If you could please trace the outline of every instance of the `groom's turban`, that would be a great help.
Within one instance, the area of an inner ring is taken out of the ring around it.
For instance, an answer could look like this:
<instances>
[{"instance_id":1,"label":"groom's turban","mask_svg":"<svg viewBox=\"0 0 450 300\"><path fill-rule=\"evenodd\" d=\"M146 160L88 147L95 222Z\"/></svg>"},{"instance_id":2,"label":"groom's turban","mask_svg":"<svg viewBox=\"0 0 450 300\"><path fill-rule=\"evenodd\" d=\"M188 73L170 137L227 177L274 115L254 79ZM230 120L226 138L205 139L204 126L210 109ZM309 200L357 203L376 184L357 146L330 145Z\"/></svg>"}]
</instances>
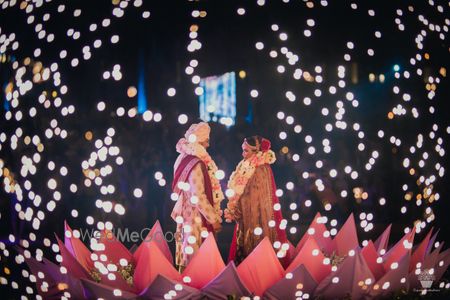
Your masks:
<instances>
[{"instance_id":1,"label":"groom's turban","mask_svg":"<svg viewBox=\"0 0 450 300\"><path fill-rule=\"evenodd\" d=\"M186 140L190 141L192 139L191 135L195 135L196 139L196 141L201 143L202 142L206 141L209 137L211 129L207 122L201 122L196 124L192 124L186 132L185 135Z\"/></svg>"}]
</instances>

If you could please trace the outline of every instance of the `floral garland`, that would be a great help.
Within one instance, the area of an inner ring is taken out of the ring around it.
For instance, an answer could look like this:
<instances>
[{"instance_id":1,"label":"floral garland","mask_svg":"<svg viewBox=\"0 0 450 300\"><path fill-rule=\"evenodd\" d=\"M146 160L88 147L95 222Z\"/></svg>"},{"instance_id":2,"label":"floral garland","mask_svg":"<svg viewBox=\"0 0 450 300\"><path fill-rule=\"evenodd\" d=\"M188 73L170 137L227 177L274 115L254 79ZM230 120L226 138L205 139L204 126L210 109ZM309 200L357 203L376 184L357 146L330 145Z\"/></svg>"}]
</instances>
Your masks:
<instances>
[{"instance_id":1,"label":"floral garland","mask_svg":"<svg viewBox=\"0 0 450 300\"><path fill-rule=\"evenodd\" d=\"M224 195L221 188L220 182L216 175L219 170L217 166L206 150L203 146L196 142L191 143L183 137L179 141L176 146L177 152L195 156L205 163L207 167L209 177L211 182L213 195L213 200L215 204L220 203L224 199Z\"/></svg>"},{"instance_id":2,"label":"floral garland","mask_svg":"<svg viewBox=\"0 0 450 300\"><path fill-rule=\"evenodd\" d=\"M234 214L234 212L237 202L240 198L243 193L248 182L253 175L257 167L266 164L273 164L276 160L275 154L271 149L266 151L259 151L254 155L250 158L241 160L237 166L235 170L231 175L227 186L229 193L230 193L226 211L227 211L226 215L229 216L226 221L230 221Z\"/></svg>"}]
</instances>

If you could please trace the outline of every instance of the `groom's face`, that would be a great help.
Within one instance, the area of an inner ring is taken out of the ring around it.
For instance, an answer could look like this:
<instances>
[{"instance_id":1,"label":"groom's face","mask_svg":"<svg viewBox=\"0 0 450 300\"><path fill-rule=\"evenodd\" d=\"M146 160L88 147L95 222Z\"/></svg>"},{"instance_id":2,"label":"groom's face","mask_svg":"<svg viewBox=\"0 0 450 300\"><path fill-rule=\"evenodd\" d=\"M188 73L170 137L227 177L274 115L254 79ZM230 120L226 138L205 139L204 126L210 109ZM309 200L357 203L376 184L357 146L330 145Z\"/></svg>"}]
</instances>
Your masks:
<instances>
[{"instance_id":1,"label":"groom's face","mask_svg":"<svg viewBox=\"0 0 450 300\"><path fill-rule=\"evenodd\" d=\"M205 149L209 147L210 143L209 145L210 142L209 137L208 139L200 143Z\"/></svg>"}]
</instances>

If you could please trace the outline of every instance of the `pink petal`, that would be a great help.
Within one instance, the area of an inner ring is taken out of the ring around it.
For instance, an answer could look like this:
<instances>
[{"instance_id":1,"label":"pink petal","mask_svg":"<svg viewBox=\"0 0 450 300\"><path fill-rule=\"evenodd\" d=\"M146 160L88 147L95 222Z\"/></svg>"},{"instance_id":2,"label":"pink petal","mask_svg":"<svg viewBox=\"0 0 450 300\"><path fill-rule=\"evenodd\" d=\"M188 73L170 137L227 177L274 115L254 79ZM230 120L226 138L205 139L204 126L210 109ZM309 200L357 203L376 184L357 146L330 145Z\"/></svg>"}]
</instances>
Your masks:
<instances>
[{"instance_id":1,"label":"pink petal","mask_svg":"<svg viewBox=\"0 0 450 300\"><path fill-rule=\"evenodd\" d=\"M134 284L137 290L137 291L141 291L148 287L159 274L163 275L172 280L181 281L181 276L166 257L155 243L154 241L151 241L148 247L143 248L137 262L134 274Z\"/></svg>"},{"instance_id":2,"label":"pink petal","mask_svg":"<svg viewBox=\"0 0 450 300\"><path fill-rule=\"evenodd\" d=\"M227 295L233 295L239 299L242 297L251 295L251 292L247 288L241 281L237 272L237 270L233 261L231 261L220 273L205 286L202 288L202 292L208 299L227 300Z\"/></svg>"},{"instance_id":3,"label":"pink petal","mask_svg":"<svg viewBox=\"0 0 450 300\"><path fill-rule=\"evenodd\" d=\"M411 258L410 266L409 271L411 272L415 270L416 268L417 263L423 263L425 256L426 251L429 245L430 237L431 237L432 229L431 229L423 240L415 250Z\"/></svg>"},{"instance_id":4,"label":"pink petal","mask_svg":"<svg viewBox=\"0 0 450 300\"><path fill-rule=\"evenodd\" d=\"M405 234L403 238L388 251L383 257L383 266L386 272L387 271L391 270L391 264L395 262L397 262L408 253L408 254L412 253L410 248L405 248L404 243L406 241L408 241L408 243L412 244L414 240L415 230L411 230L409 233Z\"/></svg>"},{"instance_id":5,"label":"pink petal","mask_svg":"<svg viewBox=\"0 0 450 300\"><path fill-rule=\"evenodd\" d=\"M103 254L106 255L108 261L115 263L118 263L122 259L126 259L130 263L134 262L133 256L128 250L122 243L118 241L111 231L107 230L103 230L101 233L100 238L98 242L104 244L104 250L96 251L94 252L99 256Z\"/></svg>"},{"instance_id":6,"label":"pink petal","mask_svg":"<svg viewBox=\"0 0 450 300\"><path fill-rule=\"evenodd\" d=\"M70 273L70 274L76 278L84 278L89 279L90 277L88 272L76 259L69 251L62 242L55 234L62 258L63 258L61 265L65 267Z\"/></svg>"},{"instance_id":7,"label":"pink petal","mask_svg":"<svg viewBox=\"0 0 450 300\"><path fill-rule=\"evenodd\" d=\"M257 295L262 296L265 290L277 282L283 275L284 271L273 249L270 241L268 237L265 237L243 262L238 266L237 271L242 281L249 290Z\"/></svg>"},{"instance_id":8,"label":"pink petal","mask_svg":"<svg viewBox=\"0 0 450 300\"><path fill-rule=\"evenodd\" d=\"M137 295L136 294L121 290L118 287L110 286L84 279L81 279L81 281L88 299L96 299L100 298L107 299L136 299ZM120 298L114 293L120 290Z\"/></svg>"},{"instance_id":9,"label":"pink petal","mask_svg":"<svg viewBox=\"0 0 450 300\"><path fill-rule=\"evenodd\" d=\"M320 250L319 246L314 237L309 237L309 238L296 257L286 270L286 273L291 272L302 264L304 264L306 268L315 280L317 282L322 281L331 271L331 264L327 265L323 264L325 257ZM317 255L313 255L313 251L318 252Z\"/></svg>"},{"instance_id":10,"label":"pink petal","mask_svg":"<svg viewBox=\"0 0 450 300\"><path fill-rule=\"evenodd\" d=\"M354 221L353 212L348 218L342 227L337 234L333 241L334 241L335 245L338 255L342 256L347 255L349 251L354 249L359 246L357 235L355 221Z\"/></svg>"},{"instance_id":11,"label":"pink petal","mask_svg":"<svg viewBox=\"0 0 450 300\"><path fill-rule=\"evenodd\" d=\"M311 297L313 292L317 285L316 281L314 279L303 264L302 264L291 272L293 277L289 279L285 277L281 279L275 284L266 291L264 295L263 299L269 300L288 299L295 299L296 291L300 291L304 294L309 294ZM299 284L301 284L301 289L299 289Z\"/></svg>"},{"instance_id":12,"label":"pink petal","mask_svg":"<svg viewBox=\"0 0 450 300\"><path fill-rule=\"evenodd\" d=\"M91 259L91 253L87 247L83 243L80 239L73 236L73 231L65 221L65 232L70 231L70 238L66 234L64 235L65 239L64 243L67 248L81 265L87 270L90 270L95 267Z\"/></svg>"},{"instance_id":13,"label":"pink petal","mask_svg":"<svg viewBox=\"0 0 450 300\"><path fill-rule=\"evenodd\" d=\"M143 247L148 247L151 240L155 241L157 246L159 247L162 252L166 257L168 261L173 262L173 258L169 247L166 240L161 226L159 222L159 220L157 220L150 231L146 237L134 252L133 256L135 260L138 260Z\"/></svg>"},{"instance_id":14,"label":"pink petal","mask_svg":"<svg viewBox=\"0 0 450 300\"><path fill-rule=\"evenodd\" d=\"M189 284L191 286L199 289L206 285L210 281L220 273L225 267L225 265L222 258L214 238L214 234L209 234L184 271L182 275L183 279L186 276L190 277L191 281Z\"/></svg>"},{"instance_id":15,"label":"pink petal","mask_svg":"<svg viewBox=\"0 0 450 300\"><path fill-rule=\"evenodd\" d=\"M157 275L152 284L139 294L139 299L147 299L151 300L156 299L164 299L164 297L168 292L172 290L177 294L170 299L177 300L199 300L203 297L200 291L194 288L181 284L162 275ZM176 288L179 287L179 289Z\"/></svg>"},{"instance_id":16,"label":"pink petal","mask_svg":"<svg viewBox=\"0 0 450 300\"><path fill-rule=\"evenodd\" d=\"M392 224L390 224L378 238L375 242L374 245L376 249L376 252L379 253L383 248L386 252L388 248L388 244L391 230Z\"/></svg>"},{"instance_id":17,"label":"pink petal","mask_svg":"<svg viewBox=\"0 0 450 300\"><path fill-rule=\"evenodd\" d=\"M377 263L377 259L379 256L374 245L372 241L370 240L368 244L362 249L361 253L367 263L367 264L370 269L376 280L380 279L384 274L385 272L382 264L381 263Z\"/></svg>"},{"instance_id":18,"label":"pink petal","mask_svg":"<svg viewBox=\"0 0 450 300\"><path fill-rule=\"evenodd\" d=\"M408 274L410 258L410 252L406 252L397 262L399 266L395 269L389 269L385 275L372 287L370 294L372 297L376 296L385 297L390 294L401 289L408 289Z\"/></svg>"},{"instance_id":19,"label":"pink petal","mask_svg":"<svg viewBox=\"0 0 450 300\"><path fill-rule=\"evenodd\" d=\"M317 213L314 219L310 225L307 231L299 242L296 247L296 253L299 253L302 248L310 236L313 236L321 248L319 249L324 249L327 253L331 253L333 248L333 246L332 239L329 237L327 238L323 235L327 230L326 226L322 223L318 223L317 220L321 217L321 213ZM311 235L308 233L310 230L315 232Z\"/></svg>"},{"instance_id":20,"label":"pink petal","mask_svg":"<svg viewBox=\"0 0 450 300\"><path fill-rule=\"evenodd\" d=\"M350 295L352 299L361 299L367 296L370 286L375 283L375 279L370 270L369 267L361 254L359 249L355 249L355 256L347 256L337 270L337 271L330 274L321 282L319 284L315 291L315 295L326 299L339 298L344 298L348 295Z\"/></svg>"}]
</instances>

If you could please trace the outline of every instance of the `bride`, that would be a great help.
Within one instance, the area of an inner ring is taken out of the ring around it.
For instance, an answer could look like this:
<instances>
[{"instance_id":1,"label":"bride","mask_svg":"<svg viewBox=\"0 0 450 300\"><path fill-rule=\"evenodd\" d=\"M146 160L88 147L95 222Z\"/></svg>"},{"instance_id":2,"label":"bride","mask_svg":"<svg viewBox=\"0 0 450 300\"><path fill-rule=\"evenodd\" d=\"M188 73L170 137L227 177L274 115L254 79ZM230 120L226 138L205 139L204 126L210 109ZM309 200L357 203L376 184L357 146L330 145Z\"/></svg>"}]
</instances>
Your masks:
<instances>
[{"instance_id":1,"label":"bride","mask_svg":"<svg viewBox=\"0 0 450 300\"><path fill-rule=\"evenodd\" d=\"M243 158L237 166L235 170L230 177L227 190L228 202L225 212L225 219L229 222L235 221L236 223L232 244L229 256L229 260L234 260L237 265L252 252L252 251L264 237L268 237L278 252L277 257L284 258L282 261L284 265L288 259L287 257L288 243L285 230L287 221L282 218L279 201L275 194L276 187L272 171L270 165L276 161L275 153L270 149L271 145L270 141L257 135L244 139L242 147L243 150L242 154Z\"/></svg>"}]
</instances>

